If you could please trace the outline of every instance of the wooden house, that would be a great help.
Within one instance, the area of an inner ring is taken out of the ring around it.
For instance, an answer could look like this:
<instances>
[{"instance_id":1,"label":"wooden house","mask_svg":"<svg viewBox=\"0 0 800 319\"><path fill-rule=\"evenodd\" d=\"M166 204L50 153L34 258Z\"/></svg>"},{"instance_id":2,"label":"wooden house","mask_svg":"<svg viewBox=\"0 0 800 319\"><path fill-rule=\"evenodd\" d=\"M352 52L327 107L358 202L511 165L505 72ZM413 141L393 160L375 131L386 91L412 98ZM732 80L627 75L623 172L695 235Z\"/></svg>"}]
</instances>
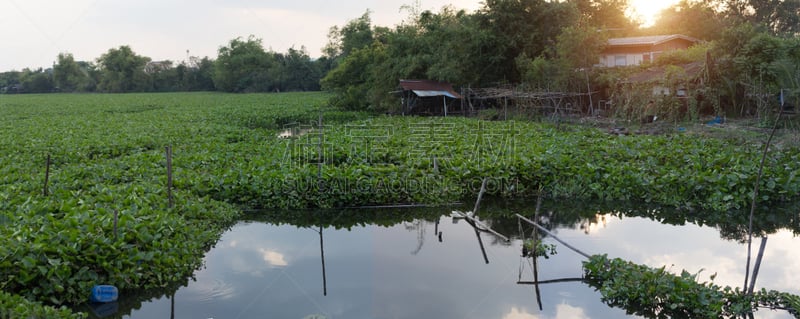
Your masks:
<instances>
[{"instance_id":1,"label":"wooden house","mask_svg":"<svg viewBox=\"0 0 800 319\"><path fill-rule=\"evenodd\" d=\"M600 54L600 65L608 67L631 66L649 63L656 60L662 53L675 50L684 50L700 42L700 40L688 36L674 34L674 35L647 36L639 37L612 38L608 40L608 44Z\"/></svg>"}]
</instances>

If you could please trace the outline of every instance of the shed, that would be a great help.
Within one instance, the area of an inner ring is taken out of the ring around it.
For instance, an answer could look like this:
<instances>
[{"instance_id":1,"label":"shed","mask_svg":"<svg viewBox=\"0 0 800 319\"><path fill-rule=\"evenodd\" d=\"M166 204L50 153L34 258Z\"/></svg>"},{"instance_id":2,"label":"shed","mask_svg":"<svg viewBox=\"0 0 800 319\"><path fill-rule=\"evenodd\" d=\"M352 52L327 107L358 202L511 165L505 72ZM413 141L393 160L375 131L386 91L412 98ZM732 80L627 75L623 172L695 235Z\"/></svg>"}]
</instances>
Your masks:
<instances>
[{"instance_id":1,"label":"shed","mask_svg":"<svg viewBox=\"0 0 800 319\"><path fill-rule=\"evenodd\" d=\"M400 83L402 99L403 114L411 113L437 115L442 115L446 116L461 107L460 103L456 109L453 101L461 100L462 96L454 90L450 83L430 80L402 80L401 78Z\"/></svg>"}]
</instances>

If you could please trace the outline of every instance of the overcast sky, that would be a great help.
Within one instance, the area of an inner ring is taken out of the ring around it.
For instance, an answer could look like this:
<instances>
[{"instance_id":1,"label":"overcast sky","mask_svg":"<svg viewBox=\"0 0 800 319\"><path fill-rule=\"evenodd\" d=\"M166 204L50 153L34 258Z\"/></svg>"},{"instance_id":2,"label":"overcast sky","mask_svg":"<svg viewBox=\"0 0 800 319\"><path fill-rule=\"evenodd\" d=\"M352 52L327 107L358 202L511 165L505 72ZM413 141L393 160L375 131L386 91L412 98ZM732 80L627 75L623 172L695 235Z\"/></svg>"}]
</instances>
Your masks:
<instances>
[{"instance_id":1,"label":"overcast sky","mask_svg":"<svg viewBox=\"0 0 800 319\"><path fill-rule=\"evenodd\" d=\"M343 24L362 15L367 9L371 10L374 25L395 26L409 14L399 11L403 5L410 4L415 0L384 0L378 1L336 0L117 0L0 0L0 72L26 68L51 67L59 52L71 52L77 60L93 61L111 48L128 45L138 54L157 60L184 61L187 55L216 57L218 48L238 36L246 37L251 34L262 39L266 49L284 53L288 48L305 46L311 56L318 57L327 40L327 34L330 27ZM480 7L480 0L420 0L421 8L437 11L444 5L450 4L459 9L475 10Z\"/></svg>"}]
</instances>

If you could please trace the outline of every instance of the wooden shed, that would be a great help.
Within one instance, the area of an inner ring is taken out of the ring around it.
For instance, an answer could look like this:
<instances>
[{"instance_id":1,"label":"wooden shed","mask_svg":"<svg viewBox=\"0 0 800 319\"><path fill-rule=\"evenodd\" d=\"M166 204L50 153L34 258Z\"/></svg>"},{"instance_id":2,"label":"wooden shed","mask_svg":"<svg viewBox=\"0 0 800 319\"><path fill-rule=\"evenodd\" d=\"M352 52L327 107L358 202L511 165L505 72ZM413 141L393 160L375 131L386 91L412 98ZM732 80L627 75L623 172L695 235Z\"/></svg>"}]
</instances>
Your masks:
<instances>
[{"instance_id":1,"label":"wooden shed","mask_svg":"<svg viewBox=\"0 0 800 319\"><path fill-rule=\"evenodd\" d=\"M400 80L401 93L402 97L402 110L403 114L415 114L438 115L447 116L448 114L463 113L463 108L460 102L463 97L455 91L450 83L428 80Z\"/></svg>"}]
</instances>

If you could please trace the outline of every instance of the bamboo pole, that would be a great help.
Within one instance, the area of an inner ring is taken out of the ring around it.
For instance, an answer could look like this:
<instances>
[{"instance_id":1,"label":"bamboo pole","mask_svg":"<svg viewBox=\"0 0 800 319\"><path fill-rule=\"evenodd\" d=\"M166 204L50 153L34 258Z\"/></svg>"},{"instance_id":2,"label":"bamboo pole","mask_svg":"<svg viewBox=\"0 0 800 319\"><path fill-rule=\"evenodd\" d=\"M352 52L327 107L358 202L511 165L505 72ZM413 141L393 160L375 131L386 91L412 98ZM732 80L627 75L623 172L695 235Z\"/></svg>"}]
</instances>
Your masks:
<instances>
[{"instance_id":1,"label":"bamboo pole","mask_svg":"<svg viewBox=\"0 0 800 319\"><path fill-rule=\"evenodd\" d=\"M325 259L324 250L323 233L323 229L321 225L319 231L320 238L320 242L321 262L322 267L323 289L323 295L327 297L327 285L326 274Z\"/></svg>"},{"instance_id":2,"label":"bamboo pole","mask_svg":"<svg viewBox=\"0 0 800 319\"><path fill-rule=\"evenodd\" d=\"M751 280L748 289L747 294L752 295L756 281L760 268L761 263L763 258L765 248L767 241L767 236L763 236L758 254L756 260L753 271Z\"/></svg>"},{"instance_id":3,"label":"bamboo pole","mask_svg":"<svg viewBox=\"0 0 800 319\"><path fill-rule=\"evenodd\" d=\"M480 235L480 231L476 228L474 228L475 233L478 240L479 245L485 262L487 264L489 264L489 260L483 243Z\"/></svg>"},{"instance_id":4,"label":"bamboo pole","mask_svg":"<svg viewBox=\"0 0 800 319\"><path fill-rule=\"evenodd\" d=\"M518 281L517 284L522 285L532 285L551 284L556 283L577 282L582 282L586 280L583 278L564 278L562 279L545 280L539 281Z\"/></svg>"},{"instance_id":5,"label":"bamboo pole","mask_svg":"<svg viewBox=\"0 0 800 319\"><path fill-rule=\"evenodd\" d=\"M486 190L487 179L485 176L482 181L481 189L480 190L475 204L472 213L476 215L480 206L480 203L484 194Z\"/></svg>"},{"instance_id":6,"label":"bamboo pole","mask_svg":"<svg viewBox=\"0 0 800 319\"><path fill-rule=\"evenodd\" d=\"M557 236L548 230L537 223L528 219L521 215L517 214L516 215L518 218L534 226L554 239L568 248L583 256L588 259L592 257L585 253L557 237Z\"/></svg>"},{"instance_id":7,"label":"bamboo pole","mask_svg":"<svg viewBox=\"0 0 800 319\"><path fill-rule=\"evenodd\" d=\"M453 212L465 219L476 228L476 230L480 227L482 231L485 231L491 233L507 242L511 241L509 238L494 230L489 227L485 224L471 216L464 214L460 212L455 211Z\"/></svg>"},{"instance_id":8,"label":"bamboo pole","mask_svg":"<svg viewBox=\"0 0 800 319\"><path fill-rule=\"evenodd\" d=\"M752 289L748 289L748 279L750 272L751 255L752 249L753 220L755 216L758 195L760 187L760 182L763 175L763 171L770 146L778 128L781 119L784 113L784 107L781 106L778 116L765 146L760 163L752 198L751 208L749 217L748 230L748 243L747 248L746 271L743 291L752 291ZM763 250L758 253L763 255Z\"/></svg>"}]
</instances>

